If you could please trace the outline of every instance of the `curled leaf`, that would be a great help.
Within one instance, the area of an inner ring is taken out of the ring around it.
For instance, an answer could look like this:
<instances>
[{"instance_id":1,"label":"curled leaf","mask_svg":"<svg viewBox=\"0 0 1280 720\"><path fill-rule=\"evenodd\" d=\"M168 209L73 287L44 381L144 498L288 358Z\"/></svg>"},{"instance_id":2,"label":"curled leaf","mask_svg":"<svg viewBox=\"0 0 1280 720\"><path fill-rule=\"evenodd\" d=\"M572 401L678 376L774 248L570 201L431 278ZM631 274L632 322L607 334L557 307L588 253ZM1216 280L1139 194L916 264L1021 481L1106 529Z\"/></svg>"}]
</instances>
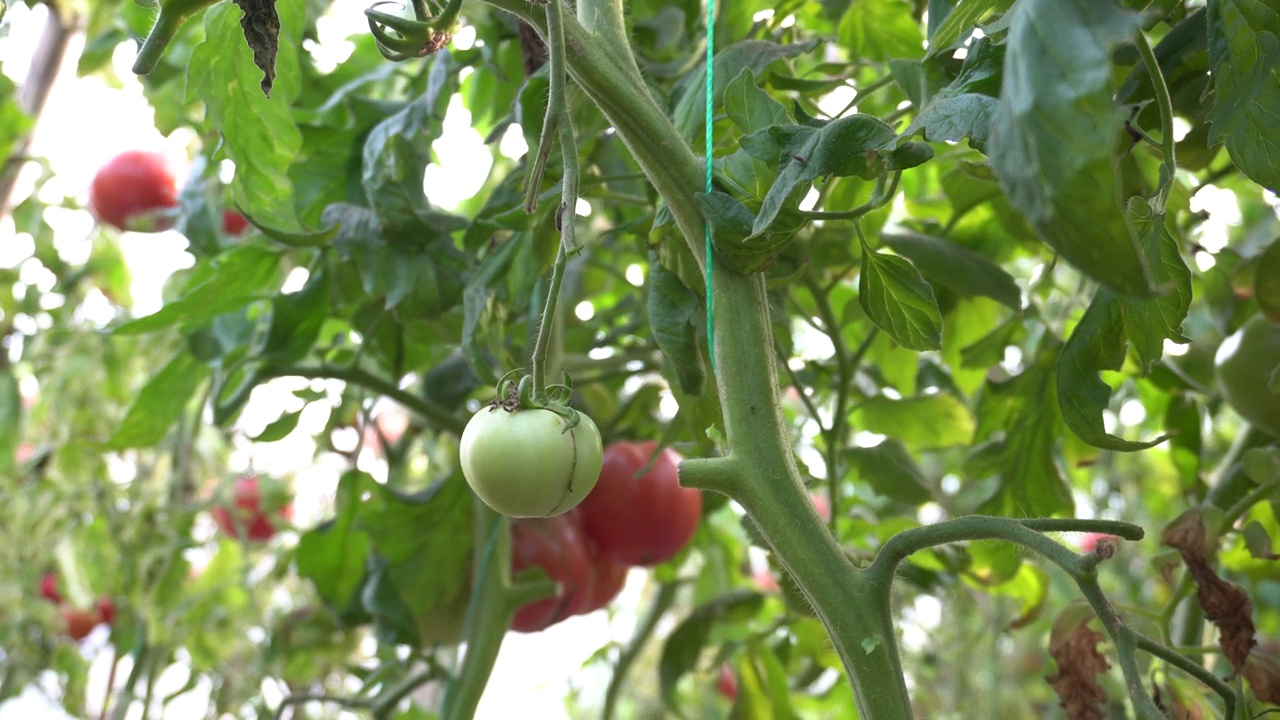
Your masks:
<instances>
[{"instance_id":1,"label":"curled leaf","mask_svg":"<svg viewBox=\"0 0 1280 720\"><path fill-rule=\"evenodd\" d=\"M1069 720L1104 720L1103 704L1108 697L1098 681L1098 675L1108 670L1109 662L1097 651L1097 645L1103 638L1102 634L1088 627L1087 620L1081 620L1076 612L1069 615L1064 613L1055 624L1050 639L1049 652L1058 665L1058 672L1046 677L1046 681L1053 687Z\"/></svg>"}]
</instances>

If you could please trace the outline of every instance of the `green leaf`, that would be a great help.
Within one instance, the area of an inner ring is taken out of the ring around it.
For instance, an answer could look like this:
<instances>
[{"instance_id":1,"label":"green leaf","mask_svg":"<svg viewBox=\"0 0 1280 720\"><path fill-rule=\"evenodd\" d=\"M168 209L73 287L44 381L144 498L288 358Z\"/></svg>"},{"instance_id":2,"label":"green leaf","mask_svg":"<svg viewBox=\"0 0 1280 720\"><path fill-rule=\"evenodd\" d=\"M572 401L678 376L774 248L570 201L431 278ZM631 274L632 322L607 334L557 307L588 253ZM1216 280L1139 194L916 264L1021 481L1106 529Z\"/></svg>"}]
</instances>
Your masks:
<instances>
[{"instance_id":1,"label":"green leaf","mask_svg":"<svg viewBox=\"0 0 1280 720\"><path fill-rule=\"evenodd\" d=\"M659 664L659 677L661 694L667 705L675 711L675 686L684 675L695 668L715 624L719 622L730 623L757 613L765 598L757 592L744 590L735 590L717 597L697 608L672 631L663 648Z\"/></svg>"},{"instance_id":2,"label":"green leaf","mask_svg":"<svg viewBox=\"0 0 1280 720\"><path fill-rule=\"evenodd\" d=\"M1280 240L1272 243L1259 255L1255 268L1253 291L1261 312L1274 322L1280 323Z\"/></svg>"},{"instance_id":3,"label":"green leaf","mask_svg":"<svg viewBox=\"0 0 1280 720\"><path fill-rule=\"evenodd\" d=\"M432 160L431 143L440 136L451 83L440 82L428 84L427 90L402 109L373 128L363 145L362 181L369 205L377 216L380 231L391 236L391 229L406 231L419 226L418 213L430 211L429 204L423 190L423 177L427 166ZM432 57L432 71L445 70L450 62L448 53L440 53Z\"/></svg>"},{"instance_id":4,"label":"green leaf","mask_svg":"<svg viewBox=\"0 0 1280 720\"><path fill-rule=\"evenodd\" d=\"M284 413L276 420L268 424L258 435L251 438L254 442L263 443L276 442L285 438L296 428L302 412L302 410Z\"/></svg>"},{"instance_id":5,"label":"green leaf","mask_svg":"<svg viewBox=\"0 0 1280 720\"><path fill-rule=\"evenodd\" d=\"M330 293L330 278L327 272L321 270L313 273L299 291L288 294L278 294L271 300L271 321L262 353L264 357L283 363L293 362L302 358L308 353L319 336L322 326L329 315Z\"/></svg>"},{"instance_id":6,"label":"green leaf","mask_svg":"<svg viewBox=\"0 0 1280 720\"><path fill-rule=\"evenodd\" d=\"M489 324L492 311L490 302L497 292L496 288L505 281L508 270L524 241L522 233L508 239L485 258L467 281L463 294L464 317L461 341L462 351L473 373L485 384L496 384L498 379L491 368L482 342Z\"/></svg>"},{"instance_id":7,"label":"green leaf","mask_svg":"<svg viewBox=\"0 0 1280 720\"><path fill-rule=\"evenodd\" d=\"M1055 390L1054 368L1061 345L1051 338L1046 338L1034 358L1020 375L1008 381L998 383L988 382L980 405L975 414L980 418L989 413L1002 416L1003 434L975 449L964 462L963 473L975 479L994 477L998 480L997 492L980 507L978 511L1007 516L1026 517L1049 516L1073 511L1074 505L1068 484L1058 465L1055 454L1062 427Z\"/></svg>"},{"instance_id":8,"label":"green leaf","mask_svg":"<svg viewBox=\"0 0 1280 720\"><path fill-rule=\"evenodd\" d=\"M338 613L344 612L356 602L366 570L366 561L372 546L367 533L360 529L357 522L362 506L361 495L374 489L375 483L369 475L355 471L349 471L340 478L336 494L336 518L305 532L300 537L296 553L297 572L300 576L313 582L320 597Z\"/></svg>"},{"instance_id":9,"label":"green leaf","mask_svg":"<svg viewBox=\"0 0 1280 720\"><path fill-rule=\"evenodd\" d=\"M920 25L913 16L913 5L903 0L860 0L849 3L837 27L837 36L841 46L848 50L851 57L866 61L884 62L896 58L916 58L924 55L924 38Z\"/></svg>"},{"instance_id":10,"label":"green leaf","mask_svg":"<svg viewBox=\"0 0 1280 720\"><path fill-rule=\"evenodd\" d=\"M118 325L112 332L123 335L150 332L181 324L207 321L225 313L235 311L265 297L266 288L277 279L280 258L279 254L254 246L247 245L234 248L213 261L211 275L204 281L186 291L181 298L167 304L154 314Z\"/></svg>"},{"instance_id":11,"label":"green leaf","mask_svg":"<svg viewBox=\"0 0 1280 720\"><path fill-rule=\"evenodd\" d=\"M23 437L22 428L22 399L17 377L6 367L0 374L0 471L11 477L10 471L15 463L15 454Z\"/></svg>"},{"instance_id":12,"label":"green leaf","mask_svg":"<svg viewBox=\"0 0 1280 720\"><path fill-rule=\"evenodd\" d=\"M377 485L377 492L385 506L378 512L365 514L360 525L373 542L375 552L387 562L386 570L391 583L412 614L420 635L425 642L442 640L441 635L460 629L460 620L469 599L471 567L472 535L471 492L460 474L434 484L426 491L412 495L402 495L384 485Z\"/></svg>"},{"instance_id":13,"label":"green leaf","mask_svg":"<svg viewBox=\"0 0 1280 720\"><path fill-rule=\"evenodd\" d=\"M208 377L208 369L185 350L178 354L142 388L125 417L105 445L108 450L153 446L164 438L172 426L178 421L191 398Z\"/></svg>"},{"instance_id":14,"label":"green leaf","mask_svg":"<svg viewBox=\"0 0 1280 720\"><path fill-rule=\"evenodd\" d=\"M763 271L772 266L794 236L795 228L776 227L767 231L763 236L752 236L752 227L755 217L748 208L725 193L715 192L708 194L699 192L695 197L695 203L710 227L716 260L738 273L747 274Z\"/></svg>"},{"instance_id":15,"label":"green leaf","mask_svg":"<svg viewBox=\"0 0 1280 720\"><path fill-rule=\"evenodd\" d=\"M969 31L982 16L994 7L996 0L962 0L946 17L938 27L931 34L929 39L930 47L928 55L934 56L952 47L963 35Z\"/></svg>"},{"instance_id":16,"label":"green leaf","mask_svg":"<svg viewBox=\"0 0 1280 720\"><path fill-rule=\"evenodd\" d=\"M780 161L776 178L764 200L753 225L752 237L762 235L774 220L788 198L799 184L828 176L844 177L856 175L865 179L871 179L890 171L904 169L918 165L932 157L932 148L921 143L899 142L893 129L882 121L869 115L855 114L835 120L818 129L801 126L771 126L742 138L743 147L754 156L767 161Z\"/></svg>"},{"instance_id":17,"label":"green leaf","mask_svg":"<svg viewBox=\"0 0 1280 720\"><path fill-rule=\"evenodd\" d=\"M908 138L923 129L925 138L931 142L955 142L968 137L972 146L978 149L984 149L990 137L992 117L998 104L996 97L1000 90L1003 63L1005 58L1005 46L983 38L971 44L960 72L954 80L928 99L921 111L901 135Z\"/></svg>"},{"instance_id":18,"label":"green leaf","mask_svg":"<svg viewBox=\"0 0 1280 720\"><path fill-rule=\"evenodd\" d=\"M10 158L21 140L34 124L33 119L22 109L17 100L17 85L6 76L0 75L0 158Z\"/></svg>"},{"instance_id":19,"label":"green leaf","mask_svg":"<svg viewBox=\"0 0 1280 720\"><path fill-rule=\"evenodd\" d=\"M910 233L894 234L885 233L881 236L883 241L898 254L907 258L931 283L943 286L963 295L989 297L1016 311L1021 311L1021 290L1011 276L1001 267L975 252L948 240Z\"/></svg>"},{"instance_id":20,"label":"green leaf","mask_svg":"<svg viewBox=\"0 0 1280 720\"><path fill-rule=\"evenodd\" d=\"M1163 441L1165 436L1144 442L1126 441L1105 431L1102 414L1109 405L1112 392L1110 387L1100 379L1099 373L1105 370L1120 371L1125 358L1126 346L1120 304L1109 291L1100 290L1073 331L1059 359L1057 367L1057 393L1065 423L1081 440L1095 447L1117 451L1131 452L1151 447Z\"/></svg>"},{"instance_id":21,"label":"green leaf","mask_svg":"<svg viewBox=\"0 0 1280 720\"><path fill-rule=\"evenodd\" d=\"M891 437L873 448L852 447L845 449L842 454L853 464L859 480L868 484L879 495L914 506L931 500L930 483L901 441Z\"/></svg>"},{"instance_id":22,"label":"green leaf","mask_svg":"<svg viewBox=\"0 0 1280 720\"><path fill-rule=\"evenodd\" d=\"M1142 232L1143 251L1158 293L1150 298L1124 297L1119 298L1125 334L1131 343L1143 375L1149 374L1163 356L1165 339L1180 343L1190 343L1182 331L1182 324L1190 309L1192 298L1192 276L1180 252L1177 241L1167 228L1164 216L1155 216L1146 222Z\"/></svg>"},{"instance_id":23,"label":"green leaf","mask_svg":"<svg viewBox=\"0 0 1280 720\"><path fill-rule=\"evenodd\" d=\"M1273 192L1280 192L1280 143L1276 131L1276 120L1280 115L1280 8L1274 0L1211 0L1207 3L1208 49L1216 92L1209 118L1211 122L1209 141L1212 145L1223 141L1235 165L1254 181Z\"/></svg>"},{"instance_id":24,"label":"green leaf","mask_svg":"<svg viewBox=\"0 0 1280 720\"><path fill-rule=\"evenodd\" d=\"M854 414L856 428L889 436L901 442L912 451L934 450L970 443L976 427L967 405L950 393L934 393L899 399L895 399L880 395L868 399L860 405Z\"/></svg>"},{"instance_id":25,"label":"green leaf","mask_svg":"<svg viewBox=\"0 0 1280 720\"><path fill-rule=\"evenodd\" d=\"M750 68L743 68L742 72L726 87L724 98L724 107L727 114L743 133L751 133L772 125L785 125L792 122L784 106L755 84L754 76Z\"/></svg>"},{"instance_id":26,"label":"green leaf","mask_svg":"<svg viewBox=\"0 0 1280 720\"><path fill-rule=\"evenodd\" d=\"M908 261L902 258L873 251L863 242L863 264L859 277L859 302L868 316L898 344L908 349L920 351L940 349L942 321L933 290Z\"/></svg>"},{"instance_id":27,"label":"green leaf","mask_svg":"<svg viewBox=\"0 0 1280 720\"><path fill-rule=\"evenodd\" d=\"M192 50L187 79L187 102L204 104L206 128L221 134L223 155L237 164L232 186L235 205L254 217L259 224L287 233L301 232L294 208L293 187L287 172L302 147L302 136L293 118L293 102L299 94L301 76L297 55L302 39L305 10L303 0L279 0L275 4L280 20L279 52L276 58L277 81L269 100L259 87L262 74L244 40L240 20L243 13L233 3L219 3L208 10L204 18L205 40Z\"/></svg>"},{"instance_id":28,"label":"green leaf","mask_svg":"<svg viewBox=\"0 0 1280 720\"><path fill-rule=\"evenodd\" d=\"M1202 467L1203 449L1202 426L1202 407L1186 393L1180 393L1173 396L1165 413L1164 428L1169 437L1168 449L1170 454L1170 459L1176 471L1180 487L1184 490L1191 490L1200 482Z\"/></svg>"},{"instance_id":29,"label":"green leaf","mask_svg":"<svg viewBox=\"0 0 1280 720\"><path fill-rule=\"evenodd\" d=\"M1151 294L1151 280L1122 197L1118 163L1121 152L1119 119L1113 100L1110 50L1130 39L1140 26L1140 16L1118 8L1112 0L1024 0L1013 7L1004 66L1002 91L993 121L989 159L1011 204L1030 221L1040 236L1072 265L1120 294L1144 296Z\"/></svg>"},{"instance_id":30,"label":"green leaf","mask_svg":"<svg viewBox=\"0 0 1280 720\"><path fill-rule=\"evenodd\" d=\"M698 344L696 321L701 306L697 294L683 285L678 277L656 261L650 264L648 296L646 307L653 336L663 354L674 366L682 392L695 396L701 395L706 379L706 374Z\"/></svg>"},{"instance_id":31,"label":"green leaf","mask_svg":"<svg viewBox=\"0 0 1280 720\"><path fill-rule=\"evenodd\" d=\"M782 45L762 40L742 40L716 51L713 69L713 107L719 108L723 105L725 93L729 83L747 69L758 75L776 61L788 57L794 57L811 51L817 44L816 40L801 44ZM688 141L696 140L705 127L706 102L705 97L706 74L705 67L700 62L698 69L685 76L677 88L679 96L674 112L674 121L681 136Z\"/></svg>"}]
</instances>

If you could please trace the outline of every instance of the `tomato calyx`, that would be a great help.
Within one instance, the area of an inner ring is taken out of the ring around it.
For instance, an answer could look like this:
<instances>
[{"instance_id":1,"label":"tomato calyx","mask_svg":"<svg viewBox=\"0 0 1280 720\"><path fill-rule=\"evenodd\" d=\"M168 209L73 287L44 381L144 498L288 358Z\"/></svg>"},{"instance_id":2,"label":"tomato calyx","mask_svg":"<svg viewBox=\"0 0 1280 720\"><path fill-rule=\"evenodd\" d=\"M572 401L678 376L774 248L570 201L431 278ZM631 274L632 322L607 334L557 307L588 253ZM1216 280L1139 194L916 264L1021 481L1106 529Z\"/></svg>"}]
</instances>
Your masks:
<instances>
[{"instance_id":1,"label":"tomato calyx","mask_svg":"<svg viewBox=\"0 0 1280 720\"><path fill-rule=\"evenodd\" d=\"M387 59L397 62L434 54L447 46L452 37L452 29L457 17L460 0L452 0L443 8L433 1L431 9L426 5L432 0L409 0L408 6L394 0L384 0L365 10L378 50ZM413 20L401 14L384 12L376 8L385 5L392 5L406 11L412 8Z\"/></svg>"},{"instance_id":2,"label":"tomato calyx","mask_svg":"<svg viewBox=\"0 0 1280 720\"><path fill-rule=\"evenodd\" d=\"M578 411L568 405L572 392L571 380L566 372L562 377L563 383L547 386L545 393L538 393L535 389L532 376L525 373L518 381L511 379L522 370L511 370L499 380L496 397L490 404L491 410L501 409L510 413L525 409L543 409L554 413L564 419L566 424L561 433L568 433L579 425L581 417Z\"/></svg>"}]
</instances>

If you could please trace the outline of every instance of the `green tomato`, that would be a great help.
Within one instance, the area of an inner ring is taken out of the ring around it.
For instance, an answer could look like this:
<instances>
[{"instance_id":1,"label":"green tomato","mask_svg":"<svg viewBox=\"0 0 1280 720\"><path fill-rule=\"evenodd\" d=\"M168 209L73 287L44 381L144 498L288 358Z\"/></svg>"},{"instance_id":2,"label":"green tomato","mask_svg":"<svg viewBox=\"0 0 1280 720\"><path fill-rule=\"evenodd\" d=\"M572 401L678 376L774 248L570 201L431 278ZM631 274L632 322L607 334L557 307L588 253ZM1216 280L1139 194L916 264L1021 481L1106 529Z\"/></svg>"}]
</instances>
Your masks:
<instances>
[{"instance_id":1,"label":"green tomato","mask_svg":"<svg viewBox=\"0 0 1280 720\"><path fill-rule=\"evenodd\" d=\"M1270 389L1271 378L1280 364L1280 326L1261 315L1255 315L1234 334L1224 340L1215 355L1216 375L1226 401L1238 414L1256 428L1280 438L1280 395Z\"/></svg>"},{"instance_id":2,"label":"green tomato","mask_svg":"<svg viewBox=\"0 0 1280 720\"><path fill-rule=\"evenodd\" d=\"M598 430L590 418L580 413L579 425L570 430L566 420L554 412L538 408L510 412L500 408L484 407L468 423L461 437L460 456L463 473L474 492L490 507L509 517L548 517L565 513L580 503L596 484L602 465L602 441Z\"/></svg>"}]
</instances>

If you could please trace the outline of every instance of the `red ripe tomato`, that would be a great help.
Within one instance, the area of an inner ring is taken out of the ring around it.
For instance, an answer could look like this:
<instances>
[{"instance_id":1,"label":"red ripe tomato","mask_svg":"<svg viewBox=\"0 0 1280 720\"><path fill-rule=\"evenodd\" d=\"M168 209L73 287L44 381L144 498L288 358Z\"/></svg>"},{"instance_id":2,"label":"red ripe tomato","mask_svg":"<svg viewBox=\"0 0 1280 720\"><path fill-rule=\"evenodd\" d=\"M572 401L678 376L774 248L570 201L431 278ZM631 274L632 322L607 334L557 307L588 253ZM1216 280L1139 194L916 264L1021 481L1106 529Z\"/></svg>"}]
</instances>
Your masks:
<instances>
[{"instance_id":1,"label":"red ripe tomato","mask_svg":"<svg viewBox=\"0 0 1280 720\"><path fill-rule=\"evenodd\" d=\"M534 568L542 568L552 581L559 583L559 592L554 596L526 604L516 612L511 627L518 632L529 633L540 631L569 617L582 605L582 595L590 576L590 561L584 538L576 522L568 514L545 518L518 519L512 522L512 574Z\"/></svg>"},{"instance_id":2,"label":"red ripe tomato","mask_svg":"<svg viewBox=\"0 0 1280 720\"><path fill-rule=\"evenodd\" d=\"M222 224L224 233L231 236L240 236L245 232L249 225L248 220L240 213L234 210L224 208L222 218Z\"/></svg>"},{"instance_id":3,"label":"red ripe tomato","mask_svg":"<svg viewBox=\"0 0 1280 720\"><path fill-rule=\"evenodd\" d=\"M166 157L163 153L133 150L124 152L110 160L97 172L89 189L89 207L100 220L122 230L133 229L129 224L135 217L178 206L177 181ZM172 221L162 221L148 228L137 228L153 231L164 230L172 225Z\"/></svg>"},{"instance_id":4,"label":"red ripe tomato","mask_svg":"<svg viewBox=\"0 0 1280 720\"><path fill-rule=\"evenodd\" d=\"M114 625L117 613L113 599L109 597L101 597L97 603L98 615L101 622L110 626Z\"/></svg>"},{"instance_id":5,"label":"red ripe tomato","mask_svg":"<svg viewBox=\"0 0 1280 720\"><path fill-rule=\"evenodd\" d=\"M46 573L41 577L40 592L43 597L50 602L57 604L62 602L62 597L60 592L57 574L51 571Z\"/></svg>"},{"instance_id":6,"label":"red ripe tomato","mask_svg":"<svg viewBox=\"0 0 1280 720\"><path fill-rule=\"evenodd\" d=\"M679 552L691 539L701 519L702 499L699 490L680 487L676 469L681 457L668 447L661 450L647 474L637 476L638 472L647 466L658 444L651 442L615 442L605 449L600 477L596 487L581 504L581 522L586 533L598 546L602 554L619 562L635 566L652 566L669 559Z\"/></svg>"},{"instance_id":7,"label":"red ripe tomato","mask_svg":"<svg viewBox=\"0 0 1280 720\"><path fill-rule=\"evenodd\" d=\"M271 507L264 507L262 491L258 477L249 476L238 479L233 487L233 505L229 508L224 506L214 507L210 512L222 530L233 537L258 541L270 539L275 533L277 528L273 521ZM285 503L279 505L273 514L286 521L292 516L292 505Z\"/></svg>"},{"instance_id":8,"label":"red ripe tomato","mask_svg":"<svg viewBox=\"0 0 1280 720\"><path fill-rule=\"evenodd\" d=\"M64 631L65 635L76 641L82 640L99 624L99 616L96 611L79 609L65 606L60 610L64 623Z\"/></svg>"},{"instance_id":9,"label":"red ripe tomato","mask_svg":"<svg viewBox=\"0 0 1280 720\"><path fill-rule=\"evenodd\" d=\"M588 580L581 594L582 598L581 606L575 614L587 614L606 607L622 590L627 579L628 566L601 555L594 543L588 541L588 552L590 559L590 570Z\"/></svg>"},{"instance_id":10,"label":"red ripe tomato","mask_svg":"<svg viewBox=\"0 0 1280 720\"><path fill-rule=\"evenodd\" d=\"M723 664L720 669L717 681L717 688L721 696L729 700L736 699L738 692L738 681L735 673L729 664Z\"/></svg>"}]
</instances>

